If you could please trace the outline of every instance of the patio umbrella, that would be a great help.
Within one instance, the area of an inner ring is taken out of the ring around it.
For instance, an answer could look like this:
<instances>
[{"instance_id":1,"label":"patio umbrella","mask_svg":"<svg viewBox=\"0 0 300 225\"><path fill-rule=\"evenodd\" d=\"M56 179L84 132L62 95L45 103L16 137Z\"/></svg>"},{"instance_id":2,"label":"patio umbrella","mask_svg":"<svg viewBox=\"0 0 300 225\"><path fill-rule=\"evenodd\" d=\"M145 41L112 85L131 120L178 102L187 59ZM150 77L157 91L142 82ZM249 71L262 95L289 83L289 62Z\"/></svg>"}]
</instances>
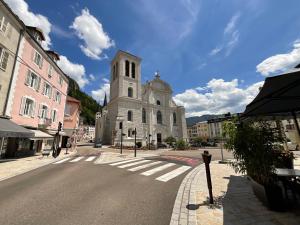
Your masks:
<instances>
[{"instance_id":1,"label":"patio umbrella","mask_svg":"<svg viewBox=\"0 0 300 225\"><path fill-rule=\"evenodd\" d=\"M256 97L251 103L247 105L242 117L263 116L286 116L288 115L293 117L295 122L296 127L299 135L300 135L300 131L298 122L296 118L296 113L300 111L300 70L298 69L288 73L277 76L271 77L266 78L264 84L259 93Z\"/></svg>"}]
</instances>

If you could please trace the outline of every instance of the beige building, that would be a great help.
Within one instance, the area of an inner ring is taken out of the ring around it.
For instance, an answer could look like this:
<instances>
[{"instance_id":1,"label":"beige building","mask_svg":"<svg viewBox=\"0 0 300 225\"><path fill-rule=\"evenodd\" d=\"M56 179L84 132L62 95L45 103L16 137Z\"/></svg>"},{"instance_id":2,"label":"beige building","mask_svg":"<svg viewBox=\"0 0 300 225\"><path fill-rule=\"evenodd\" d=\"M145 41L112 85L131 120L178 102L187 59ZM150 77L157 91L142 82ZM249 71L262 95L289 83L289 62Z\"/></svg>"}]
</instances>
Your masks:
<instances>
[{"instance_id":1,"label":"beige building","mask_svg":"<svg viewBox=\"0 0 300 225\"><path fill-rule=\"evenodd\" d=\"M207 121L201 121L203 122L199 122L190 127L186 128L188 129L188 135L190 140L197 137L200 137L204 139L208 139L209 138L209 134L208 125Z\"/></svg>"},{"instance_id":2,"label":"beige building","mask_svg":"<svg viewBox=\"0 0 300 225\"><path fill-rule=\"evenodd\" d=\"M119 144L121 137L121 126L123 131L123 144L129 146L134 146L134 130L137 129L137 141L145 145L149 143L158 144L162 143L166 137L172 136L178 139L182 138L187 140L187 132L184 107L176 105L172 98L172 90L169 84L160 79L160 75L156 73L155 78L145 84L141 85L141 59L138 57L123 51L118 51L111 63L110 98L108 105L104 107L103 112L96 115L96 135L95 140L103 142L103 144Z\"/></svg>"},{"instance_id":3,"label":"beige building","mask_svg":"<svg viewBox=\"0 0 300 225\"><path fill-rule=\"evenodd\" d=\"M8 96L9 91L10 93L10 88L12 80L12 75L14 71L16 63L16 57L18 54L18 48L22 35L23 30L25 26L22 21L18 20L4 2L0 0L0 116L5 114L5 109L7 104Z\"/></svg>"}]
</instances>

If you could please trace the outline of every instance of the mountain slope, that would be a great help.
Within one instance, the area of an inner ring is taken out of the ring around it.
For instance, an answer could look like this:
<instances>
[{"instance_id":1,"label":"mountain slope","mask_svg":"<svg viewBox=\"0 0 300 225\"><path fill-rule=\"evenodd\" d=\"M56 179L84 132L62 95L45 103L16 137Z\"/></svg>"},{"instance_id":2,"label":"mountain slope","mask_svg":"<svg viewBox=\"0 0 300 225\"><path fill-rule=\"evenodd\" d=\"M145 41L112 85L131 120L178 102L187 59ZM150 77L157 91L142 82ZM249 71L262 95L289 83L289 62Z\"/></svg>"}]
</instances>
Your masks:
<instances>
[{"instance_id":1,"label":"mountain slope","mask_svg":"<svg viewBox=\"0 0 300 225\"><path fill-rule=\"evenodd\" d=\"M69 82L69 84L68 95L77 99L81 102L81 116L83 120L83 123L87 125L94 125L95 123L95 115L99 110L102 106L101 105L97 103L97 101L87 94L80 90L79 86L76 81L69 77L68 76Z\"/></svg>"},{"instance_id":2,"label":"mountain slope","mask_svg":"<svg viewBox=\"0 0 300 225\"><path fill-rule=\"evenodd\" d=\"M197 116L186 118L187 125L188 127L192 126L197 123L199 122L206 121L210 119L216 118L219 115L204 115L200 116Z\"/></svg>"}]
</instances>

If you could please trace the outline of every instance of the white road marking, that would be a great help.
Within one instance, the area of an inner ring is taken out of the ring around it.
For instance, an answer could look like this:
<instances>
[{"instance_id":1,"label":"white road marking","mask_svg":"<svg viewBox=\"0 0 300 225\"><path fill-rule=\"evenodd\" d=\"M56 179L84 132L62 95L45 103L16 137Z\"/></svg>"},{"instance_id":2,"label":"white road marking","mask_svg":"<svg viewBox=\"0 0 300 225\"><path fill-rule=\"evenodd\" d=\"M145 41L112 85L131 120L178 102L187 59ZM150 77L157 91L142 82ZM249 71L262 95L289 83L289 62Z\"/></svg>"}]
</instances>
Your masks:
<instances>
[{"instance_id":1,"label":"white road marking","mask_svg":"<svg viewBox=\"0 0 300 225\"><path fill-rule=\"evenodd\" d=\"M82 157L78 157L70 161L71 162L77 162L84 158L85 157L80 156Z\"/></svg>"},{"instance_id":2,"label":"white road marking","mask_svg":"<svg viewBox=\"0 0 300 225\"><path fill-rule=\"evenodd\" d=\"M127 170L132 171L136 171L144 169L158 164L163 163L160 161L155 161L157 162L148 163L150 164L143 165L129 169Z\"/></svg>"},{"instance_id":3,"label":"white road marking","mask_svg":"<svg viewBox=\"0 0 300 225\"><path fill-rule=\"evenodd\" d=\"M143 159L139 158L137 159L125 160L118 162L110 164L108 165L114 166L127 163L130 162L141 160Z\"/></svg>"},{"instance_id":4,"label":"white road marking","mask_svg":"<svg viewBox=\"0 0 300 225\"><path fill-rule=\"evenodd\" d=\"M64 159L63 159L59 161L52 163L54 164L58 164L62 163L71 159L72 158L66 158Z\"/></svg>"},{"instance_id":5,"label":"white road marking","mask_svg":"<svg viewBox=\"0 0 300 225\"><path fill-rule=\"evenodd\" d=\"M152 175L156 173L172 166L177 165L174 163L168 163L159 167L157 167L153 169L146 171L142 173L141 174L141 175L148 176Z\"/></svg>"},{"instance_id":6,"label":"white road marking","mask_svg":"<svg viewBox=\"0 0 300 225\"><path fill-rule=\"evenodd\" d=\"M84 161L88 161L88 162L93 160L97 157L95 156L91 156L89 157Z\"/></svg>"},{"instance_id":7,"label":"white road marking","mask_svg":"<svg viewBox=\"0 0 300 225\"><path fill-rule=\"evenodd\" d=\"M142 161L134 162L127 164L119 166L117 167L120 168L125 168L140 164L145 163L151 161L149 160L140 160Z\"/></svg>"},{"instance_id":8,"label":"white road marking","mask_svg":"<svg viewBox=\"0 0 300 225\"><path fill-rule=\"evenodd\" d=\"M182 166L178 168L157 178L155 179L161 181L166 182L176 177L185 172L191 168L190 166Z\"/></svg>"}]
</instances>

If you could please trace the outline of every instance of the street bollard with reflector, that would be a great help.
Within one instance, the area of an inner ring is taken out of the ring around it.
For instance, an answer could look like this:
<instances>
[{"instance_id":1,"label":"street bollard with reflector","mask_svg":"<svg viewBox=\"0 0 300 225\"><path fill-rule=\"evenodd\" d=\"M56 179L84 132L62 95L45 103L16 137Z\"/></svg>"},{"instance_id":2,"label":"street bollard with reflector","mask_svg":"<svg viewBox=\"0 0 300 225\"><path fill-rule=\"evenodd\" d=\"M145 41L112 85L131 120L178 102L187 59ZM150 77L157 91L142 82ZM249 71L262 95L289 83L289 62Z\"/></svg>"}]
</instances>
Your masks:
<instances>
[{"instance_id":1,"label":"street bollard with reflector","mask_svg":"<svg viewBox=\"0 0 300 225\"><path fill-rule=\"evenodd\" d=\"M210 205L211 204L213 204L213 200L212 187L211 177L209 163L210 165L212 155L211 154L210 155L208 151L204 151L204 153L202 153L202 157L205 164L206 171L207 183L208 188L209 192Z\"/></svg>"}]
</instances>

